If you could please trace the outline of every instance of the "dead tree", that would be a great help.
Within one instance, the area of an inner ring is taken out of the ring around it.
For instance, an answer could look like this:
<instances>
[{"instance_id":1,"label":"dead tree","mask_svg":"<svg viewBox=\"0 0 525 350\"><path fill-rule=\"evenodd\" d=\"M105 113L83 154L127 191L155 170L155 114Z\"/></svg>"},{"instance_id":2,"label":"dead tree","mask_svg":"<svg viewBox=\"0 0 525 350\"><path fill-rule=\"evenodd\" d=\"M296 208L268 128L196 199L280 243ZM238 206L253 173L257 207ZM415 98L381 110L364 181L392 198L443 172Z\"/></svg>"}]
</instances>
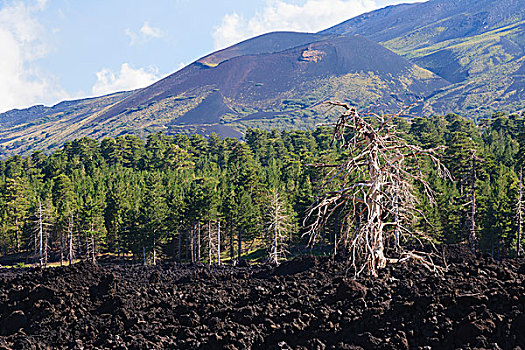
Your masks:
<instances>
[{"instance_id":1,"label":"dead tree","mask_svg":"<svg viewBox=\"0 0 525 350\"><path fill-rule=\"evenodd\" d=\"M518 194L517 213L517 234L516 253L517 257L521 257L521 248L523 217L523 168L521 165L520 169L519 184Z\"/></svg>"},{"instance_id":2,"label":"dead tree","mask_svg":"<svg viewBox=\"0 0 525 350\"><path fill-rule=\"evenodd\" d=\"M221 263L221 223L222 222L218 221L217 226L217 263L220 267Z\"/></svg>"},{"instance_id":3,"label":"dead tree","mask_svg":"<svg viewBox=\"0 0 525 350\"><path fill-rule=\"evenodd\" d=\"M356 276L364 272L377 277L378 271L388 264L414 259L433 269L437 269L430 254L405 250L400 246L401 237L412 238L421 243L421 238L428 238L424 234L411 231L406 223L415 219L417 200L413 186L415 182L419 182L428 198L433 202L433 193L418 165L418 160L422 157L428 158L436 165L440 176L451 177L448 171L437 158L437 149L425 149L409 144L396 134L393 121L401 115L403 111L389 115L380 115L373 113L361 116L347 104L338 102L328 102L329 105L346 109L334 125L333 141L337 141L346 149L347 157L341 164L315 164L311 166L330 169L323 184L319 187L320 195L308 211L306 220L312 220L309 226L310 244L314 243L327 220L338 210L343 212L343 216L339 238L349 251L351 266ZM396 258L388 257L385 247L386 240L392 238L396 247Z\"/></svg>"},{"instance_id":4,"label":"dead tree","mask_svg":"<svg viewBox=\"0 0 525 350\"><path fill-rule=\"evenodd\" d=\"M74 235L73 226L73 213L69 218L68 228L67 230L68 250L67 257L69 265L71 265L76 256L75 255Z\"/></svg>"},{"instance_id":5,"label":"dead tree","mask_svg":"<svg viewBox=\"0 0 525 350\"><path fill-rule=\"evenodd\" d=\"M215 259L216 263L219 265L221 264L220 257L221 248L220 241L221 238L220 233L220 221L216 222L215 229L211 219L208 220L208 226L207 230L208 234L208 262L210 266Z\"/></svg>"},{"instance_id":6,"label":"dead tree","mask_svg":"<svg viewBox=\"0 0 525 350\"><path fill-rule=\"evenodd\" d=\"M37 262L40 266L46 266L48 258L48 246L47 248L48 240L48 232L47 227L52 225L46 222L46 213L42 206L40 198L38 200L38 207L36 215L35 230L34 238L35 246L35 254Z\"/></svg>"},{"instance_id":7,"label":"dead tree","mask_svg":"<svg viewBox=\"0 0 525 350\"><path fill-rule=\"evenodd\" d=\"M193 223L190 234L189 239L190 237L189 247L191 259L191 264L195 263L195 256L194 252L195 252L194 246L195 238L195 223Z\"/></svg>"},{"instance_id":8,"label":"dead tree","mask_svg":"<svg viewBox=\"0 0 525 350\"><path fill-rule=\"evenodd\" d=\"M477 161L481 160L476 154L475 150L472 150L471 163L470 182L470 201L465 205L470 205L469 226L469 244L472 252L475 252L477 244L476 223L476 212L477 208L476 203L476 182L477 178L476 171L476 167Z\"/></svg>"},{"instance_id":9,"label":"dead tree","mask_svg":"<svg viewBox=\"0 0 525 350\"><path fill-rule=\"evenodd\" d=\"M267 242L268 258L271 263L277 264L288 254L286 241L288 237L288 234L291 230L291 217L286 213L286 209L277 189L273 189L270 194L270 200L267 209L267 219L266 226Z\"/></svg>"},{"instance_id":10,"label":"dead tree","mask_svg":"<svg viewBox=\"0 0 525 350\"><path fill-rule=\"evenodd\" d=\"M44 231L45 232L43 240L44 240L43 255L43 266L47 266L48 262L49 254L48 255L49 249L49 235L48 233Z\"/></svg>"},{"instance_id":11,"label":"dead tree","mask_svg":"<svg viewBox=\"0 0 525 350\"><path fill-rule=\"evenodd\" d=\"M229 248L230 252L229 253L231 262L232 261L234 260L234 230L230 220L229 228L228 226L229 234Z\"/></svg>"},{"instance_id":12,"label":"dead tree","mask_svg":"<svg viewBox=\"0 0 525 350\"><path fill-rule=\"evenodd\" d=\"M208 220L208 260L209 265L211 266L212 262L212 257L213 253L212 252L213 248L212 237L211 220Z\"/></svg>"},{"instance_id":13,"label":"dead tree","mask_svg":"<svg viewBox=\"0 0 525 350\"><path fill-rule=\"evenodd\" d=\"M96 254L97 256L96 247L96 242L95 238L96 232L94 228L94 224L91 220L89 232L88 230L86 233L87 234L86 241L87 248L86 250L88 259L91 258L91 261L94 265L96 262Z\"/></svg>"},{"instance_id":14,"label":"dead tree","mask_svg":"<svg viewBox=\"0 0 525 350\"><path fill-rule=\"evenodd\" d=\"M196 241L197 239L196 246L196 258L197 262L200 262L201 260L201 223L199 222L197 227L197 229L198 227Z\"/></svg>"},{"instance_id":15,"label":"dead tree","mask_svg":"<svg viewBox=\"0 0 525 350\"><path fill-rule=\"evenodd\" d=\"M43 246L44 242L43 240L44 236L43 227L43 215L41 201L39 197L38 221L38 233L35 242L38 242L38 246L39 252L38 257L39 255L39 265L42 266L43 264Z\"/></svg>"},{"instance_id":16,"label":"dead tree","mask_svg":"<svg viewBox=\"0 0 525 350\"><path fill-rule=\"evenodd\" d=\"M156 236L157 230L156 228L153 232L153 265L156 265L157 257L157 241Z\"/></svg>"}]
</instances>

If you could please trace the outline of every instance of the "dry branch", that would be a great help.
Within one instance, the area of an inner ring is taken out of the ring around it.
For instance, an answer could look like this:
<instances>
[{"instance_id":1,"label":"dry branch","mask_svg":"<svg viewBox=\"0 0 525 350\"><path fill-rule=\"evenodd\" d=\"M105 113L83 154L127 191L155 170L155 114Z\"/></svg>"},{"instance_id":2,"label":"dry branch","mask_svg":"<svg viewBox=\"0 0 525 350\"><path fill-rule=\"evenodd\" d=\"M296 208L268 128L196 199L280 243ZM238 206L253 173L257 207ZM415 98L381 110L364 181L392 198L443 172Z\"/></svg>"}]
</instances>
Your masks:
<instances>
[{"instance_id":1,"label":"dry branch","mask_svg":"<svg viewBox=\"0 0 525 350\"><path fill-rule=\"evenodd\" d=\"M307 220L312 220L309 226L310 244L315 242L322 228L338 208L345 208L339 237L346 245L350 254L350 262L356 275L364 271L376 277L378 270L385 267L387 263L401 262L408 259L418 261L430 268L437 269L429 254L403 250L400 244L402 235L415 238L419 241L430 240L427 236L411 232L406 224L415 220L417 199L415 195L414 182L422 184L423 191L433 204L433 191L425 180L418 161L422 157L428 158L436 166L440 176L451 178L450 174L438 159L438 152L443 148L425 149L408 143L396 134L394 120L402 115L405 109L401 109L398 113L387 115L379 115L371 112L361 117L355 109L344 103L336 102L326 102L332 107L341 107L345 109L334 125L332 142L338 142L350 152L348 158L340 164L314 164L315 167L330 168L324 182L319 189L320 195L307 213ZM386 257L385 243L392 235L397 257Z\"/></svg>"}]
</instances>

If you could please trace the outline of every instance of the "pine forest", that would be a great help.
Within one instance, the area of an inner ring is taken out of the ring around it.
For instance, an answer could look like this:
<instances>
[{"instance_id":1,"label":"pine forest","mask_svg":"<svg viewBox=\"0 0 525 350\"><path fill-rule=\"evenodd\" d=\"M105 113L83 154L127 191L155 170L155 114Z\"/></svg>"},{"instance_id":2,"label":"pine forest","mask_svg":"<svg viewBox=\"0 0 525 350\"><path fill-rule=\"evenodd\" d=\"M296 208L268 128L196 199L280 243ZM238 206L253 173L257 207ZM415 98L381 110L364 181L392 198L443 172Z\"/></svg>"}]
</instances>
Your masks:
<instances>
[{"instance_id":1,"label":"pine forest","mask_svg":"<svg viewBox=\"0 0 525 350\"><path fill-rule=\"evenodd\" d=\"M69 142L50 156L38 151L27 157L15 156L0 162L0 255L16 254L22 262L43 264L79 260L96 260L101 254L147 264L156 264L159 259L185 262L215 264L229 260L239 262L243 259L277 262L301 252L329 255L340 249L341 214L331 216L310 246L307 231L311 220L306 213L319 194L319 187L329 169L316 164L336 164L346 157L349 151L332 142L333 128L320 127L313 131L276 131L248 130L243 141L232 138L174 135L150 134L145 141L130 135L104 139L101 143L87 137ZM450 171L451 179L440 178L428 160L406 165L417 167L435 195L434 205L424 194L425 188L416 184L416 214L408 224L411 231L423 232L435 243L472 243L474 249L497 259L519 255L523 205L522 192L525 149L525 115L496 113L491 117L477 122L452 114L446 116L398 118L394 121L399 135L413 144L428 148L439 148L439 158Z\"/></svg>"}]
</instances>

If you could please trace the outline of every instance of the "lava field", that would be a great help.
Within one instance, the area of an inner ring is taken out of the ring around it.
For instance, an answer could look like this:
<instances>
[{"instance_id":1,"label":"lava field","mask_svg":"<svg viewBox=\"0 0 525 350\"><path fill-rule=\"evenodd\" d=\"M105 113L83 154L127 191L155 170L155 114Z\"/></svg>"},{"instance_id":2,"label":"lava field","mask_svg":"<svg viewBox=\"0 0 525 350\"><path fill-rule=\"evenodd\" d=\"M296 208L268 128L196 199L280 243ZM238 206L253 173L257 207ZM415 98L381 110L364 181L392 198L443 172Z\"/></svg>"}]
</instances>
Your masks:
<instances>
[{"instance_id":1,"label":"lava field","mask_svg":"<svg viewBox=\"0 0 525 350\"><path fill-rule=\"evenodd\" d=\"M464 249L449 250L447 259L448 271L441 275L433 274L420 265L408 263L386 267L376 279L365 277L354 280L347 275L347 267L343 260L302 256L275 267L264 265L236 267L180 266L168 263L156 266L75 264L71 266L41 269L0 269L0 349L83 349L102 348L125 349L452 349L525 349L525 259L496 261L489 257L476 257Z\"/></svg>"}]
</instances>

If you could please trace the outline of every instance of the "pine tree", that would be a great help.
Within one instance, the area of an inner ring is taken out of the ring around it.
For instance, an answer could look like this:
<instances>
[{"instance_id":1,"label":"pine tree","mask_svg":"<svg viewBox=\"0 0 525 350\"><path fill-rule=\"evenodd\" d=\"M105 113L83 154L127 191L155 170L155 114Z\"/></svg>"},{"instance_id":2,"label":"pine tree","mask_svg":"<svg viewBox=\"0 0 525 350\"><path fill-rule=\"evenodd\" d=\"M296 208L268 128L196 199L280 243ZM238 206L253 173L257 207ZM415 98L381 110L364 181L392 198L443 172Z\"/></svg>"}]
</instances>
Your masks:
<instances>
[{"instance_id":1,"label":"pine tree","mask_svg":"<svg viewBox=\"0 0 525 350\"><path fill-rule=\"evenodd\" d=\"M60 262L61 266L63 263L65 258L66 246L72 244L72 240L71 236L73 223L72 218L74 214L76 204L75 203L73 189L73 185L69 177L65 174L61 174L54 179L53 194L53 200L56 211L56 230L59 236ZM73 248L69 247L67 251L71 252Z\"/></svg>"},{"instance_id":2,"label":"pine tree","mask_svg":"<svg viewBox=\"0 0 525 350\"><path fill-rule=\"evenodd\" d=\"M94 178L86 177L82 185L84 194L79 205L79 219L83 234L83 241L85 249L85 258L91 260L94 264L97 260L97 257L106 240L103 212L106 201L102 178L98 177Z\"/></svg>"},{"instance_id":3,"label":"pine tree","mask_svg":"<svg viewBox=\"0 0 525 350\"><path fill-rule=\"evenodd\" d=\"M27 211L29 207L28 194L28 186L25 179L22 177L18 177L14 178L6 178L4 186L1 190L4 200L5 205L4 208L4 217L6 224L6 230L5 234L8 241L14 241L15 251L20 252L22 244L22 228L27 217Z\"/></svg>"},{"instance_id":4,"label":"pine tree","mask_svg":"<svg viewBox=\"0 0 525 350\"><path fill-rule=\"evenodd\" d=\"M517 213L516 248L516 256L519 257L522 255L522 241L523 219L523 212L524 208L523 199L523 169L525 165L525 125L522 124L517 139L519 147L517 153L517 165L519 173L519 184L517 206L516 204Z\"/></svg>"},{"instance_id":5,"label":"pine tree","mask_svg":"<svg viewBox=\"0 0 525 350\"><path fill-rule=\"evenodd\" d=\"M157 257L159 246L164 243L167 234L166 225L166 218L168 214L168 209L165 196L165 190L161 177L158 173L154 172L146 175L145 182L145 190L141 201L141 205L139 219L142 247L143 252L147 252L151 254L152 263L155 265L157 261Z\"/></svg>"},{"instance_id":6,"label":"pine tree","mask_svg":"<svg viewBox=\"0 0 525 350\"><path fill-rule=\"evenodd\" d=\"M466 236L472 249L474 250L477 242L476 211L476 184L478 176L480 160L479 152L479 148L468 134L463 131L453 131L449 138L447 146L445 163L450 171L455 181L460 196L454 199L458 204L456 207L459 212L452 214L463 218L460 223L460 226L456 228L456 232ZM457 119L454 124L462 125Z\"/></svg>"}]
</instances>

